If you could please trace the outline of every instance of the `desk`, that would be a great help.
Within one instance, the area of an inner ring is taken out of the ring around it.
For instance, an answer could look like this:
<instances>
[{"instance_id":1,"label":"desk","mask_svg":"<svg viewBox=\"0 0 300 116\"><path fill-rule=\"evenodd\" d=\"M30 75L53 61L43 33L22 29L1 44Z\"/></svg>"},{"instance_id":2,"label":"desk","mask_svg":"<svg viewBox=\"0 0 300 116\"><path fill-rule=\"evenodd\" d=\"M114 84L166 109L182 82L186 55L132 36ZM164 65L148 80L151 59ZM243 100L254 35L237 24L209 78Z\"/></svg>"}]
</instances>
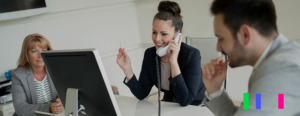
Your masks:
<instances>
[{"instance_id":1,"label":"desk","mask_svg":"<svg viewBox=\"0 0 300 116\"><path fill-rule=\"evenodd\" d=\"M12 101L10 102L8 102L4 104L0 104L0 116L12 116L15 111L14 108Z\"/></svg>"},{"instance_id":2,"label":"desk","mask_svg":"<svg viewBox=\"0 0 300 116\"><path fill-rule=\"evenodd\" d=\"M137 98L133 97L121 96L117 95L116 97L115 95L116 100L121 112L122 116L157 116L158 114L158 104L156 100L138 100ZM197 116L195 115L202 116L214 116L212 112L206 107L195 106L191 105L185 107L181 107L178 103L165 102L161 101L161 115L164 116ZM6 111L1 114L0 115L1 116L11 116L14 111L12 102L8 102L10 103L0 105L0 114L1 112L2 111ZM55 115L56 116L63 116L64 112L63 113Z\"/></svg>"},{"instance_id":3,"label":"desk","mask_svg":"<svg viewBox=\"0 0 300 116\"><path fill-rule=\"evenodd\" d=\"M116 99L121 112L122 116L157 116L158 114L158 102L154 100L141 100L141 101L134 97L118 96L116 96ZM163 102L162 100L161 105L161 115L164 116L193 116L197 115L202 116L214 116L212 112L206 107L194 106L190 105L185 107L182 107L177 103Z\"/></svg>"}]
</instances>

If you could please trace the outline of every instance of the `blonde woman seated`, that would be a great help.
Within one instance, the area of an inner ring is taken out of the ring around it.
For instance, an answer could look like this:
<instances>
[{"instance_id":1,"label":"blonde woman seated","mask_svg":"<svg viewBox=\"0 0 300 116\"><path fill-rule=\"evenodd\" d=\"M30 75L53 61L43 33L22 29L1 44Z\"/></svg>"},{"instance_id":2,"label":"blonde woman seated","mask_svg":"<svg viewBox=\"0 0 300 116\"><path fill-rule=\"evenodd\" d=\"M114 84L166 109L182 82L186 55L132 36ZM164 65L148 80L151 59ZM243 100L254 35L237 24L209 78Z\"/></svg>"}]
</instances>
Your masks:
<instances>
[{"instance_id":1,"label":"blonde woman seated","mask_svg":"<svg viewBox=\"0 0 300 116\"><path fill-rule=\"evenodd\" d=\"M47 73L45 66L40 54L43 51L48 50L52 50L50 43L43 35L39 34L31 34L24 39L22 47L20 56L18 62L18 66L12 73L12 90L13 102L15 110L14 116L35 116L35 111L48 112L56 114L62 113L64 109L53 84L51 79Z\"/></svg>"}]
</instances>

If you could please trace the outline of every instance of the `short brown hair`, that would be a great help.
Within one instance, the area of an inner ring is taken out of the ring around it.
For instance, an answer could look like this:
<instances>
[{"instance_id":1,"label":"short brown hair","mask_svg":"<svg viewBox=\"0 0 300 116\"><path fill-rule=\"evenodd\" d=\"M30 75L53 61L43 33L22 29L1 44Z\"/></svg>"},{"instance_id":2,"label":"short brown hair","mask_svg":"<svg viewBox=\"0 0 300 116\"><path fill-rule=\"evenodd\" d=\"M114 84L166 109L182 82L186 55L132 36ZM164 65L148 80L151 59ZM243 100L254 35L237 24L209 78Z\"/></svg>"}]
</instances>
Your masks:
<instances>
[{"instance_id":1,"label":"short brown hair","mask_svg":"<svg viewBox=\"0 0 300 116\"><path fill-rule=\"evenodd\" d=\"M183 23L182 18L181 14L180 16L181 11L180 7L176 2L168 1L162 1L159 3L158 10L159 12L155 15L153 21L156 19L167 21L167 20L171 20L172 22L172 26L175 27L175 31L181 30L179 31L182 32Z\"/></svg>"},{"instance_id":2,"label":"short brown hair","mask_svg":"<svg viewBox=\"0 0 300 116\"><path fill-rule=\"evenodd\" d=\"M50 43L46 37L40 34L36 33L32 34L31 34L27 36L26 36L23 42L20 55L18 61L18 67L24 67L29 68L30 65L28 59L28 51L34 47L36 45L42 46L46 48L48 49L46 50L53 50L53 48L52 48Z\"/></svg>"},{"instance_id":3,"label":"short brown hair","mask_svg":"<svg viewBox=\"0 0 300 116\"><path fill-rule=\"evenodd\" d=\"M211 11L212 15L223 14L224 18L224 24L229 27L230 31L231 31L234 38L237 38L237 33L240 28L243 24L246 24L254 28L262 35L266 37L267 37L271 36L275 31L277 34L276 16L276 12L274 4L271 0L214 0L211 7Z\"/></svg>"}]
</instances>

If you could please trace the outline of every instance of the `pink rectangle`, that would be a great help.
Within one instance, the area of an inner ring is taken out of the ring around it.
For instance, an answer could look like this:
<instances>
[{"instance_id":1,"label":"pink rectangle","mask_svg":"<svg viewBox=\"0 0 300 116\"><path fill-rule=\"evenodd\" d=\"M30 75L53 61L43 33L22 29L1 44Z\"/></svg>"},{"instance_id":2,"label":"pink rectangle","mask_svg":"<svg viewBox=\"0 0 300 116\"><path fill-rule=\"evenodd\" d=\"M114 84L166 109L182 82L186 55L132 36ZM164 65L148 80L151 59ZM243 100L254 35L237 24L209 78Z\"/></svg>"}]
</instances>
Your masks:
<instances>
[{"instance_id":1,"label":"pink rectangle","mask_svg":"<svg viewBox=\"0 0 300 116\"><path fill-rule=\"evenodd\" d=\"M278 94L278 109L284 109L284 94Z\"/></svg>"}]
</instances>

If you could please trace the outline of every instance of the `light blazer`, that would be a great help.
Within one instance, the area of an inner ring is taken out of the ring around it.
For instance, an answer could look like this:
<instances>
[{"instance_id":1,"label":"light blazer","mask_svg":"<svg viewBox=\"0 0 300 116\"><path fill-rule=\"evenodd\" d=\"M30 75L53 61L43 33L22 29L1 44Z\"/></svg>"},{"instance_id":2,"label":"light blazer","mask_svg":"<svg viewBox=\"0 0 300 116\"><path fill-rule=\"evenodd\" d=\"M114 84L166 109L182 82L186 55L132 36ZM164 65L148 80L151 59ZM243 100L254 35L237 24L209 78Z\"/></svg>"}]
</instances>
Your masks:
<instances>
[{"instance_id":1,"label":"light blazer","mask_svg":"<svg viewBox=\"0 0 300 116\"><path fill-rule=\"evenodd\" d=\"M37 104L37 98L34 80L33 74L31 68L27 69L24 67L20 67L22 68L18 68L13 71L12 72L12 90L13 102L16 114L20 116L35 116L34 111L38 111L49 112L49 108L50 104ZM56 90L50 77L49 74L47 74L49 81L50 88L51 92L52 100L51 102L55 102L55 101L58 96Z\"/></svg>"},{"instance_id":2,"label":"light blazer","mask_svg":"<svg viewBox=\"0 0 300 116\"><path fill-rule=\"evenodd\" d=\"M300 47L297 43L293 42L289 42L283 35L279 34L279 35L273 42L266 56L258 67L254 69L250 77L248 86L249 100L249 110L244 110L242 105L239 107L234 106L231 100L228 96L226 92L224 92L218 97L210 101L205 97L204 102L207 106L215 115L220 116L284 116L291 116L296 114L300 112L299 106L300 102L300 91L299 93L300 85ZM278 109L278 94L284 94L284 109ZM261 93L261 109L256 109L256 93ZM241 97L244 93L240 93Z\"/></svg>"}]
</instances>

